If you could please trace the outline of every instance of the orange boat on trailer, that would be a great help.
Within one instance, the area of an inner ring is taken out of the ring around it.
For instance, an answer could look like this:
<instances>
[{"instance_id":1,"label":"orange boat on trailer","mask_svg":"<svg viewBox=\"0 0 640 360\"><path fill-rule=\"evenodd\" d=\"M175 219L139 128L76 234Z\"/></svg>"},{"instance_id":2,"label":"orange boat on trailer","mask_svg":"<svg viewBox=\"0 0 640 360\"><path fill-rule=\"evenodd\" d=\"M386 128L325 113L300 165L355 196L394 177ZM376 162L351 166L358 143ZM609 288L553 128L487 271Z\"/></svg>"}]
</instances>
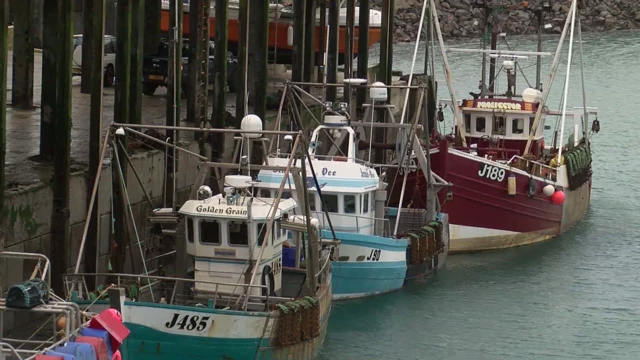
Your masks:
<instances>
[{"instance_id":1,"label":"orange boat on trailer","mask_svg":"<svg viewBox=\"0 0 640 360\"><path fill-rule=\"evenodd\" d=\"M283 6L274 4L270 8L270 17L268 41L269 47L269 60L281 64L292 64L293 46L290 41L289 30L293 25L292 12ZM237 54L237 50L239 34L238 9L231 3L229 7L228 34L229 50ZM370 10L369 47L378 42L381 36L381 30L382 16L380 11ZM340 26L339 35L339 63L343 65L346 42L346 8L341 8L339 19ZM162 0L161 29L164 32L169 32L170 24L169 0ZM183 0L183 35L188 38L189 32L189 7L188 0ZM325 40L327 35L326 30L316 25L316 41L315 48L318 53L320 46L318 42L321 31L325 31ZM357 56L359 36L357 25L354 32L354 56ZM215 30L215 18L210 16L210 38L214 40ZM359 11L356 7L355 18L355 24L359 22ZM209 14L214 14L213 1ZM320 14L318 10L316 17L317 24Z\"/></svg>"}]
</instances>

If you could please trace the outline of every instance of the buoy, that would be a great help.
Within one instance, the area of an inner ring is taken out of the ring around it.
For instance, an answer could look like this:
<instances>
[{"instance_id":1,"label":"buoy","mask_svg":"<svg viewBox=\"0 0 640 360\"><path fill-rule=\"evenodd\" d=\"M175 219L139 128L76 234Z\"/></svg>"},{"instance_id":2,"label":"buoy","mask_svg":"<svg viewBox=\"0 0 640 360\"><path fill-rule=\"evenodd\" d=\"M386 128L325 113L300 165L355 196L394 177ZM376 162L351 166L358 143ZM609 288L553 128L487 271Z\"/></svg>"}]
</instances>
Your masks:
<instances>
[{"instance_id":1,"label":"buoy","mask_svg":"<svg viewBox=\"0 0 640 360\"><path fill-rule=\"evenodd\" d=\"M549 184L545 186L544 186L543 190L543 194L548 197L552 196L555 192L555 189L553 185Z\"/></svg>"},{"instance_id":2,"label":"buoy","mask_svg":"<svg viewBox=\"0 0 640 360\"><path fill-rule=\"evenodd\" d=\"M561 205L564 203L565 199L565 193L562 191L557 191L552 195L551 200L552 200L554 204Z\"/></svg>"},{"instance_id":3,"label":"buoy","mask_svg":"<svg viewBox=\"0 0 640 360\"><path fill-rule=\"evenodd\" d=\"M517 195L516 194L516 178L514 174L513 173L509 173L511 174L508 177L508 195L513 196Z\"/></svg>"},{"instance_id":4,"label":"buoy","mask_svg":"<svg viewBox=\"0 0 640 360\"><path fill-rule=\"evenodd\" d=\"M287 30L287 42L288 46L293 46L294 38L294 30L293 26L290 25Z\"/></svg>"},{"instance_id":5,"label":"buoy","mask_svg":"<svg viewBox=\"0 0 640 360\"><path fill-rule=\"evenodd\" d=\"M66 325L66 316L61 316L57 321L57 326L58 330L62 330L65 329Z\"/></svg>"}]
</instances>

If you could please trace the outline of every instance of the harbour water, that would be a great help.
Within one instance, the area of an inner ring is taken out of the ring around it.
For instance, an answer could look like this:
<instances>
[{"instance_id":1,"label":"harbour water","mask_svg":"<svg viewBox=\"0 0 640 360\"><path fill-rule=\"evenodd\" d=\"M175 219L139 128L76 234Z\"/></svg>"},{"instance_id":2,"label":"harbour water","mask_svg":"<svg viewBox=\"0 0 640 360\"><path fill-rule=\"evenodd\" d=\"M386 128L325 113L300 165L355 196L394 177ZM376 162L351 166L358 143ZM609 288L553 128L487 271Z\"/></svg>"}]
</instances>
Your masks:
<instances>
[{"instance_id":1,"label":"harbour water","mask_svg":"<svg viewBox=\"0 0 640 360\"><path fill-rule=\"evenodd\" d=\"M592 138L594 170L591 208L583 220L569 232L549 242L505 251L450 256L445 269L428 281L385 296L334 304L326 342L321 359L382 359L386 360L457 359L636 359L640 350L640 213L640 171L640 151L637 146L640 122L635 95L640 91L639 31L584 35L584 64L588 106L598 107L600 111L601 132ZM449 57L458 99L478 90L480 54L454 54ZM578 57L574 55L568 107L582 106ZM414 44L396 44L394 52L395 68L408 73ZM566 70L566 47L565 56L558 72L548 104L550 108L558 108ZM508 37L509 44L520 50L535 50L535 37ZM435 59L441 99L449 98L439 59ZM520 63L530 83L534 82L535 58ZM549 36L545 42L545 51L555 51L558 36ZM451 113L445 110L448 121L443 133L451 130ZM480 39L455 46L477 47ZM521 91L526 81L518 72L518 87ZM502 90L507 85L504 79L496 87ZM565 137L572 132L571 125L566 126ZM415 67L422 70L422 55ZM543 66L544 83L549 65ZM554 119L546 122L554 128Z\"/></svg>"}]
</instances>

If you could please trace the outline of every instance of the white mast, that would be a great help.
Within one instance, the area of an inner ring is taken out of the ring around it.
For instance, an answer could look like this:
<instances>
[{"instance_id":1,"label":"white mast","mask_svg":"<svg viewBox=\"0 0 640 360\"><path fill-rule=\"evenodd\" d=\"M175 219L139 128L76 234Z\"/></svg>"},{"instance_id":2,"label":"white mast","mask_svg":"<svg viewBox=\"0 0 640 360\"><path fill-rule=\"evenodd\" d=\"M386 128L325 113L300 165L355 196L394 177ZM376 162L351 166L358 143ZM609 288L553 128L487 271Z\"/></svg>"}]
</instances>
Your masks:
<instances>
[{"instance_id":1,"label":"white mast","mask_svg":"<svg viewBox=\"0 0 640 360\"><path fill-rule=\"evenodd\" d=\"M564 89L563 102L563 107L562 112L560 134L560 144L558 152L558 164L561 164L561 160L563 144L564 129L565 125L566 113L567 102L568 90L569 83L573 49L574 33L576 12L577 5L572 7L571 23L571 27L569 45L568 55L567 66Z\"/></svg>"}]
</instances>

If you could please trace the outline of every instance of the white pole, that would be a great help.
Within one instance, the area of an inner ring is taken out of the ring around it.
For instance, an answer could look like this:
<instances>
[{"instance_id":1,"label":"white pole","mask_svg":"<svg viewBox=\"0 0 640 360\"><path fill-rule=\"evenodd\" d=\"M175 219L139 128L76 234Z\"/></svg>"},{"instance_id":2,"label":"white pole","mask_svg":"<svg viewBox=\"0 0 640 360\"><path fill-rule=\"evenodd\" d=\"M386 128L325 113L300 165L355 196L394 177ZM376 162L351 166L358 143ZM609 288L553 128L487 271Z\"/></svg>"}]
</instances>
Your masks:
<instances>
[{"instance_id":1,"label":"white pole","mask_svg":"<svg viewBox=\"0 0 640 360\"><path fill-rule=\"evenodd\" d=\"M558 165L561 161L564 131L566 115L567 100L571 66L573 49L574 33L575 23L575 19L577 6L574 6L572 12L571 27L569 45L567 65L567 70L565 79L564 92L563 99L564 97L563 105L561 121L560 136L560 141L558 153Z\"/></svg>"}]
</instances>

